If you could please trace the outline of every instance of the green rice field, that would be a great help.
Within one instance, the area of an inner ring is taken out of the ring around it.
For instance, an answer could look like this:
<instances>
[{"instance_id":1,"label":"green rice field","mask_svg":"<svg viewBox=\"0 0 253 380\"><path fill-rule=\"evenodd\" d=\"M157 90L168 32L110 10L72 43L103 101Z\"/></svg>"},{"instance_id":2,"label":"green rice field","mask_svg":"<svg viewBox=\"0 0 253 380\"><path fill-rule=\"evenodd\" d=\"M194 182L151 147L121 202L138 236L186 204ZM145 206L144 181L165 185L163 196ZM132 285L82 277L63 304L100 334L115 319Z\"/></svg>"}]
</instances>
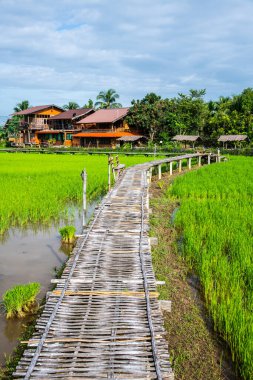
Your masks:
<instances>
[{"instance_id":1,"label":"green rice field","mask_svg":"<svg viewBox=\"0 0 253 380\"><path fill-rule=\"evenodd\" d=\"M0 158L0 192L1 196L0 207L0 234L2 234L10 228L15 226L22 227L32 224L38 223L47 225L51 222L67 215L69 209L67 206L72 203L81 205L82 195L82 185L80 173L85 168L88 176L87 197L88 201L94 200L106 192L107 186L107 164L108 160L107 156L91 156L41 155L33 154L25 155L21 153L10 154L6 153L1 153ZM144 162L154 159L143 156L129 157L124 156L119 160L127 166Z\"/></svg>"},{"instance_id":2,"label":"green rice field","mask_svg":"<svg viewBox=\"0 0 253 380\"><path fill-rule=\"evenodd\" d=\"M180 203L180 207L176 215L175 222L181 237L179 244L182 254L190 265L197 273L202 284L207 307L213 319L215 328L228 343L232 352L233 359L237 364L243 378L248 379L253 379L253 158L234 158L221 164L206 166L199 170L191 172L176 178L172 186L168 191L168 195L176 198Z\"/></svg>"}]
</instances>

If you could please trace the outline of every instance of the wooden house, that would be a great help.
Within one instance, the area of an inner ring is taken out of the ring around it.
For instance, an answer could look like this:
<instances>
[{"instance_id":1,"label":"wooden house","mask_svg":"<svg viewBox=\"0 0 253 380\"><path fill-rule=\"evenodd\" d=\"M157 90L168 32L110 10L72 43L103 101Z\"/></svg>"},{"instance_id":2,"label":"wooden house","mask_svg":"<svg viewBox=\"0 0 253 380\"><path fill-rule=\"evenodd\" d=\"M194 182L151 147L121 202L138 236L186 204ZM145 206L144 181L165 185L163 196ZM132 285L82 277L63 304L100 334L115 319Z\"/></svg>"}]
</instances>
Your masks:
<instances>
[{"instance_id":1,"label":"wooden house","mask_svg":"<svg viewBox=\"0 0 253 380\"><path fill-rule=\"evenodd\" d=\"M25 110L15 113L11 116L20 116L20 120L19 125L20 133L19 142L24 144L29 143L27 144L34 143L39 143L39 138L38 133L42 131L48 130L50 127L49 122L48 122L51 117L57 115L63 111L63 109L57 106L53 105L45 105L39 106L31 107Z\"/></svg>"},{"instance_id":2,"label":"wooden house","mask_svg":"<svg viewBox=\"0 0 253 380\"><path fill-rule=\"evenodd\" d=\"M128 112L129 108L120 108L116 109L100 109L84 118L76 123L81 126L82 131L78 133L73 135L73 146L94 147L114 147L118 144L117 139L126 136L134 136L138 134L138 131L134 130L131 130L125 120Z\"/></svg>"},{"instance_id":3,"label":"wooden house","mask_svg":"<svg viewBox=\"0 0 253 380\"><path fill-rule=\"evenodd\" d=\"M74 109L65 111L54 116L49 119L48 122L50 129L41 131L37 134L39 139L41 143L46 143L48 141L53 139L55 141L54 145L72 146L72 137L73 133L77 133L77 132L81 131L81 126L76 123L82 119L95 111L91 108L83 108L81 109Z\"/></svg>"}]
</instances>

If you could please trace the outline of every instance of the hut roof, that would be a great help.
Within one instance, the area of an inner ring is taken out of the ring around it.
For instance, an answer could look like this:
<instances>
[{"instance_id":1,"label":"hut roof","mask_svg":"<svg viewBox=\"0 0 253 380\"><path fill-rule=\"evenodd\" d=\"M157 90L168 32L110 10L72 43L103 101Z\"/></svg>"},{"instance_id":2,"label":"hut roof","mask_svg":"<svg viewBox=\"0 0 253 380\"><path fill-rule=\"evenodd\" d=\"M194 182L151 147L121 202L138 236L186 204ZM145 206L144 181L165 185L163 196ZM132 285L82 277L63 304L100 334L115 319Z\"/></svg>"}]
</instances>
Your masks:
<instances>
[{"instance_id":1,"label":"hut roof","mask_svg":"<svg viewBox=\"0 0 253 380\"><path fill-rule=\"evenodd\" d=\"M53 104L49 105L47 105L31 107L25 110L14 113L11 115L27 115L36 113L41 111L46 110L52 107L59 109L60 111L64 111L63 110L62 108L57 106Z\"/></svg>"},{"instance_id":2,"label":"hut roof","mask_svg":"<svg viewBox=\"0 0 253 380\"><path fill-rule=\"evenodd\" d=\"M108 123L112 123L117 121L121 119L127 115L129 108L120 108L116 109L101 109L79 121L78 124Z\"/></svg>"},{"instance_id":3,"label":"hut roof","mask_svg":"<svg viewBox=\"0 0 253 380\"><path fill-rule=\"evenodd\" d=\"M124 136L117 139L118 141L127 142L132 142L137 141L143 138L145 139L147 138L141 135L133 135L131 136Z\"/></svg>"},{"instance_id":4,"label":"hut roof","mask_svg":"<svg viewBox=\"0 0 253 380\"><path fill-rule=\"evenodd\" d=\"M188 141L193 142L198 140L199 138L200 140L200 136L196 135L177 135L173 137L172 140L177 141Z\"/></svg>"},{"instance_id":5,"label":"hut roof","mask_svg":"<svg viewBox=\"0 0 253 380\"><path fill-rule=\"evenodd\" d=\"M92 110L92 108L82 108L80 109L75 109L67 110L61 113L50 118L50 120L66 120L71 119L71 120L76 118L79 117L83 116L91 112Z\"/></svg>"},{"instance_id":6,"label":"hut roof","mask_svg":"<svg viewBox=\"0 0 253 380\"><path fill-rule=\"evenodd\" d=\"M243 141L245 140L249 137L246 135L221 135L218 140L218 142L226 142Z\"/></svg>"}]
</instances>

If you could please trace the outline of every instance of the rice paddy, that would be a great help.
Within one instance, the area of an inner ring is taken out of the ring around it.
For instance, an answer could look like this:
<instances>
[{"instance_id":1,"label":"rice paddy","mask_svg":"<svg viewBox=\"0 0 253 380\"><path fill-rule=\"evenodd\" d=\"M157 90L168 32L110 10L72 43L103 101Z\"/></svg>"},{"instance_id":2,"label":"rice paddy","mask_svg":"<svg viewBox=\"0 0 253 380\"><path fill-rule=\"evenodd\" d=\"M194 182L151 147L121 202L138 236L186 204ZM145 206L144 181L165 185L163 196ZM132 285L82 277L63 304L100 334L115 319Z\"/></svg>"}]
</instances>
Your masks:
<instances>
[{"instance_id":1,"label":"rice paddy","mask_svg":"<svg viewBox=\"0 0 253 380\"><path fill-rule=\"evenodd\" d=\"M82 185L80 173L85 168L87 172L88 181L87 190L87 200L90 201L95 199L106 192L107 188L107 156L74 156L40 155L32 154L26 155L19 153L11 154L5 153L1 153L0 158L0 192L1 196L0 209L0 236L11 227L24 227L30 224L42 224L47 225L62 218L69 216L70 208L70 204L81 205L82 197ZM153 159L144 156L138 157L124 157L120 158L121 163L127 164L127 166Z\"/></svg>"},{"instance_id":2,"label":"rice paddy","mask_svg":"<svg viewBox=\"0 0 253 380\"><path fill-rule=\"evenodd\" d=\"M169 195L177 198L181 205L176 215L175 222L180 232L180 250L190 266L196 271L202 284L206 303L212 317L215 328L228 343L231 349L233 359L237 364L243 377L247 379L253 379L253 242L253 158L232 158L229 162L204 167L200 170L188 173L175 179L173 185L169 190Z\"/></svg>"}]
</instances>

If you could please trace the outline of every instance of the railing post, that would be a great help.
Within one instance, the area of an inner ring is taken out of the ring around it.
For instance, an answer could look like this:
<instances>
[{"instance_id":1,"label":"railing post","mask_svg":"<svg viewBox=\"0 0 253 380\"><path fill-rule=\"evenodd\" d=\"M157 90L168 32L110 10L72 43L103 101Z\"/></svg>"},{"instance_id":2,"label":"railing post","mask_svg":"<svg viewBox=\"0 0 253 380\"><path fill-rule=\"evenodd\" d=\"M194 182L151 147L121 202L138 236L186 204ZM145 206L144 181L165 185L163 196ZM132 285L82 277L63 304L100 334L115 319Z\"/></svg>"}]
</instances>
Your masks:
<instances>
[{"instance_id":1,"label":"railing post","mask_svg":"<svg viewBox=\"0 0 253 380\"><path fill-rule=\"evenodd\" d=\"M189 158L188 161L188 169L191 170L191 160L193 159Z\"/></svg>"},{"instance_id":2,"label":"railing post","mask_svg":"<svg viewBox=\"0 0 253 380\"><path fill-rule=\"evenodd\" d=\"M87 174L85 169L81 172L81 176L83 184L83 221L82 223L83 227L84 227L86 223L86 218L87 204L86 199L87 183Z\"/></svg>"},{"instance_id":3,"label":"railing post","mask_svg":"<svg viewBox=\"0 0 253 380\"><path fill-rule=\"evenodd\" d=\"M111 171L113 164L113 156L112 158L109 154L108 159L108 191L112 190L111 189Z\"/></svg>"},{"instance_id":4,"label":"railing post","mask_svg":"<svg viewBox=\"0 0 253 380\"><path fill-rule=\"evenodd\" d=\"M199 156L198 159L198 166L201 167L201 156Z\"/></svg>"},{"instance_id":5,"label":"railing post","mask_svg":"<svg viewBox=\"0 0 253 380\"><path fill-rule=\"evenodd\" d=\"M150 184L152 182L152 178L153 168L152 166L149 170L150 174Z\"/></svg>"},{"instance_id":6,"label":"railing post","mask_svg":"<svg viewBox=\"0 0 253 380\"><path fill-rule=\"evenodd\" d=\"M208 156L208 165L210 165L211 161L211 153L209 153Z\"/></svg>"},{"instance_id":7,"label":"railing post","mask_svg":"<svg viewBox=\"0 0 253 380\"><path fill-rule=\"evenodd\" d=\"M150 185L151 181L150 170L147 170L147 184Z\"/></svg>"},{"instance_id":8,"label":"railing post","mask_svg":"<svg viewBox=\"0 0 253 380\"><path fill-rule=\"evenodd\" d=\"M162 164L158 165L158 179L160 180L162 176L161 165Z\"/></svg>"},{"instance_id":9,"label":"railing post","mask_svg":"<svg viewBox=\"0 0 253 380\"><path fill-rule=\"evenodd\" d=\"M170 175L174 174L173 173L173 162L170 162Z\"/></svg>"},{"instance_id":10,"label":"railing post","mask_svg":"<svg viewBox=\"0 0 253 380\"><path fill-rule=\"evenodd\" d=\"M220 154L220 150L219 148L217 152L217 157L219 163L221 161Z\"/></svg>"},{"instance_id":11,"label":"railing post","mask_svg":"<svg viewBox=\"0 0 253 380\"><path fill-rule=\"evenodd\" d=\"M178 163L178 169L180 173L182 170L182 160L179 160Z\"/></svg>"}]
</instances>

